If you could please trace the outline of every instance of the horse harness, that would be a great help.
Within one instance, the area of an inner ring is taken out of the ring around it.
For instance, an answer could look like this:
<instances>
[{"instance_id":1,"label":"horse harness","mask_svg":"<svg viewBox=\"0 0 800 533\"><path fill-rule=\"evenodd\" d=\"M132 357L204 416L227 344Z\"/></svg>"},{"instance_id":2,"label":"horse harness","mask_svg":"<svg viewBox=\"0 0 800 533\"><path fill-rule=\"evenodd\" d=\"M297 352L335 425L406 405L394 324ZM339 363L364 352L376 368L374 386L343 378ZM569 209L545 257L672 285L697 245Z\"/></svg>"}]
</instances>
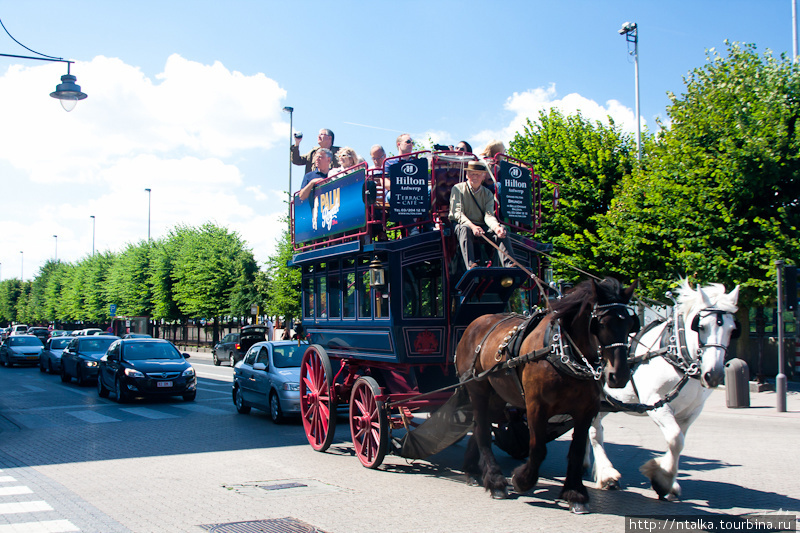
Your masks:
<instances>
[{"instance_id":1,"label":"horse harness","mask_svg":"<svg viewBox=\"0 0 800 533\"><path fill-rule=\"evenodd\" d=\"M628 362L632 370L638 365L657 357L661 357L678 370L683 373L679 381L666 395L653 405L639 404L628 404L621 402L606 394L604 399L616 409L641 413L662 407L676 398L689 379L700 379L701 370L697 359L701 358L706 348L715 347L727 352L727 346L716 343L703 343L699 336L699 320L702 314L712 314L716 315L718 325L722 326L724 315L733 313L713 307L709 307L698 311L691 324L691 329L698 333L698 342L699 346L695 354L697 358L692 357L687 347L686 339L685 322L681 313L675 313L671 322L661 318L651 322L648 326L638 333L634 340L634 345L640 344L640 340L645 334L663 323L667 322L659 339L659 348L640 355L635 355L635 348L629 350ZM639 394L632 378L631 383L638 398ZM740 328L739 323L735 321L737 333Z\"/></svg>"},{"instance_id":2,"label":"horse harness","mask_svg":"<svg viewBox=\"0 0 800 533\"><path fill-rule=\"evenodd\" d=\"M540 310L528 317L517 314L510 314L493 325L486 333L473 352L472 360L468 370L460 376L460 383L464 384L468 381L485 379L491 374L504 370L514 378L520 393L524 398L524 392L518 371L512 372L525 364L545 359L549 361L557 371L565 375L578 379L599 381L602 376L603 363L601 355L602 350L617 347L626 347L630 350L630 343L615 343L605 346L598 345L597 352L598 363L596 367L590 363L566 331L562 331L560 317L550 323L545 334L545 345L541 348L522 355L518 355L523 341L547 315L548 311ZM495 356L496 364L476 375L475 365L487 339L498 326L513 318L524 318L523 322L511 328L498 347ZM595 304L592 313L592 320L601 318L607 313L620 306L630 310L628 305L620 303ZM580 361L575 357L573 351L580 356Z\"/></svg>"}]
</instances>

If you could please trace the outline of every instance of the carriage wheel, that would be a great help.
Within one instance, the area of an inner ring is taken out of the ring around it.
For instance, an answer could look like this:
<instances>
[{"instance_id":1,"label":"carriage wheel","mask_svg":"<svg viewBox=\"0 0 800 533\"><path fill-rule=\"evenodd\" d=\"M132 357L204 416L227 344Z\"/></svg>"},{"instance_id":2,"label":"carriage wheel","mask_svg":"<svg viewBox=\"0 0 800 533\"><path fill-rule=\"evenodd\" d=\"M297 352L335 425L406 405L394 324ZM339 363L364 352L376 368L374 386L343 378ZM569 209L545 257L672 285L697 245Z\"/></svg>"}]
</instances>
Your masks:
<instances>
[{"instance_id":1,"label":"carriage wheel","mask_svg":"<svg viewBox=\"0 0 800 533\"><path fill-rule=\"evenodd\" d=\"M301 365L300 378L301 416L308 441L314 450L322 452L328 449L334 437L336 421L336 399L333 392L333 377L330 361L324 349L318 345L312 345L305 351Z\"/></svg>"},{"instance_id":2,"label":"carriage wheel","mask_svg":"<svg viewBox=\"0 0 800 533\"><path fill-rule=\"evenodd\" d=\"M359 378L355 383L353 387L350 401L349 416L352 439L357 456L364 466L368 468L377 468L382 462L387 452L388 434L388 415L383 401L376 400L376 396L380 395L380 388L373 377L364 376Z\"/></svg>"}]
</instances>

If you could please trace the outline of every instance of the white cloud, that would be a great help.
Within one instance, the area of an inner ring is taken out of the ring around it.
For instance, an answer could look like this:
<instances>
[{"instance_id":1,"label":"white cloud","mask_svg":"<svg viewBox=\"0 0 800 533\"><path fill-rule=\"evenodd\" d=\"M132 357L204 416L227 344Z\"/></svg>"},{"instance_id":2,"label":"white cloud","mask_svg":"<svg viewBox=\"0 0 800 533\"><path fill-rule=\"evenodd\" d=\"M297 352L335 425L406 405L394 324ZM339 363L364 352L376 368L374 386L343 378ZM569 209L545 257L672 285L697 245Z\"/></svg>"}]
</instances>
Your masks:
<instances>
[{"instance_id":1,"label":"white cloud","mask_svg":"<svg viewBox=\"0 0 800 533\"><path fill-rule=\"evenodd\" d=\"M207 66L172 54L166 61L163 72L150 79L137 68L118 59L99 56L90 61L74 63L70 70L89 97L68 114L49 95L65 71L63 63L31 67L12 65L0 78L0 114L4 122L0 132L0 167L9 186L5 192L29 200L10 203L0 216L0 228L5 240L0 262L10 265L20 261L19 250L24 250L26 280L32 278L43 262L53 257L57 234L59 258L72 263L91 252L92 223L88 215L95 215L95 250L120 251L127 242L137 242L147 237L148 196L144 189L151 188L150 222L153 239L164 235L177 224L200 225L208 220L241 233L261 262L273 251L280 229L277 221L284 213L283 195L245 183L242 170L237 166L242 153L256 149L265 151L284 142L288 125L281 109L287 92L263 74L246 75L226 68L219 62ZM3 278L15 276L7 267Z\"/></svg>"},{"instance_id":2,"label":"white cloud","mask_svg":"<svg viewBox=\"0 0 800 533\"><path fill-rule=\"evenodd\" d=\"M547 112L552 109L558 109L566 115L576 114L579 110L584 118L593 121L597 120L608 125L608 115L612 117L617 125L625 132L635 132L636 128L635 112L624 106L617 100L608 100L604 106L577 93L572 93L560 98L556 90L555 83L546 88L541 87L520 93L515 92L504 104L505 109L514 113L514 116L508 125L499 130L484 130L473 136L470 140L474 142L473 147L486 145L490 141L494 139L502 140L507 146L517 132L523 131L529 117L534 122L538 117L541 110ZM643 129L646 123L642 120Z\"/></svg>"}]
</instances>

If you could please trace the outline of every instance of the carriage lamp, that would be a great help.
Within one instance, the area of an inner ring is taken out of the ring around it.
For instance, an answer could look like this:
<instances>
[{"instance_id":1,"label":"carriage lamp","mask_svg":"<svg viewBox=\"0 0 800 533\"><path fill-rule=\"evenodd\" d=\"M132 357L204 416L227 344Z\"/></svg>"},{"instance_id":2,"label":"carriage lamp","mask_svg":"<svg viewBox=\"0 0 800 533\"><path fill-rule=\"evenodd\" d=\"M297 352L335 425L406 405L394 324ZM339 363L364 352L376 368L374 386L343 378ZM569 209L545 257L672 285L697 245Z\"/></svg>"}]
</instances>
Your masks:
<instances>
[{"instance_id":1,"label":"carriage lamp","mask_svg":"<svg viewBox=\"0 0 800 533\"><path fill-rule=\"evenodd\" d=\"M370 274L370 287L381 286L385 285L385 272L382 263L377 256L374 256L372 260L368 265Z\"/></svg>"}]
</instances>

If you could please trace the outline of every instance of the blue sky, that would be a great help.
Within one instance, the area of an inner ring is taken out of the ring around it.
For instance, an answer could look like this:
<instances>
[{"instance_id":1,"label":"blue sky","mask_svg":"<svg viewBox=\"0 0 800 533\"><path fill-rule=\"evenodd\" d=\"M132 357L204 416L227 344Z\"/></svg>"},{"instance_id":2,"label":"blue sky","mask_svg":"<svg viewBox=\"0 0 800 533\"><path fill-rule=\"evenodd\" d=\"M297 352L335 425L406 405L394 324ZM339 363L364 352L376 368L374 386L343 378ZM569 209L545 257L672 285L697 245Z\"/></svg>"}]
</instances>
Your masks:
<instances>
[{"instance_id":1,"label":"blue sky","mask_svg":"<svg viewBox=\"0 0 800 533\"><path fill-rule=\"evenodd\" d=\"M209 220L241 233L261 263L270 255L280 230L288 179L288 117L281 108L294 106L294 128L305 133L301 151L312 149L319 128L332 128L338 146L350 146L367 159L370 145L379 143L392 153L398 132L449 144L466 139L478 150L492 137L508 141L526 118L553 107L599 119L610 114L626 131L635 132L634 65L624 38L616 32L626 20L638 23L640 34L641 115L645 127L656 128L655 117L666 118L667 91L683 92L682 76L704 64L706 48L724 49L724 40L755 43L760 51L792 54L791 0L607 1L603 0L451 1L190 1L178 0L100 1L0 0L0 18L16 40L39 52L76 61L71 70L89 97L68 114L48 95L65 72L65 65L0 58L0 237L0 278L33 277L44 262L55 256L71 263L92 252L92 215L96 215L95 249L116 251L147 236L148 187L152 189L151 233L156 239L178 224L199 225ZM0 53L31 55L1 32ZM301 167L293 167L293 191L302 179Z\"/></svg>"}]
</instances>

